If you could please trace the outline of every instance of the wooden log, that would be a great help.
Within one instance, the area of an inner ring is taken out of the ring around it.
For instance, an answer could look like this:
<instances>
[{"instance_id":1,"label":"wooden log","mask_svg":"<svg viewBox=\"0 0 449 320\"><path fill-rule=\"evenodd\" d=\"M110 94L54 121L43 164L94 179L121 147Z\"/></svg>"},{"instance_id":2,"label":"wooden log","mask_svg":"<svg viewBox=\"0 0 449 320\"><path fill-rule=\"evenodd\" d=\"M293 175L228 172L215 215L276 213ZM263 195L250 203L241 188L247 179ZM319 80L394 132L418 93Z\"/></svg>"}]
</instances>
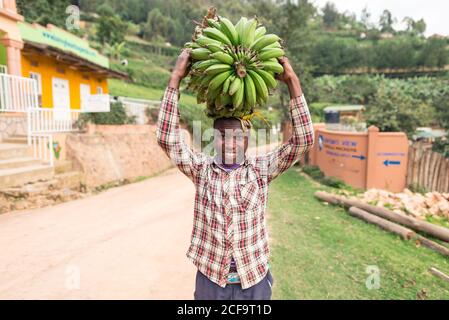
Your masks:
<instances>
[{"instance_id":1,"label":"wooden log","mask_svg":"<svg viewBox=\"0 0 449 320\"><path fill-rule=\"evenodd\" d=\"M340 203L338 198L337 198L333 195L323 191L316 191L315 193L315 197L319 198L321 200L335 205L339 205Z\"/></svg>"},{"instance_id":2,"label":"wooden log","mask_svg":"<svg viewBox=\"0 0 449 320\"><path fill-rule=\"evenodd\" d=\"M446 247L434 241L428 239L420 235L417 235L416 234L415 239L418 243L443 255L449 257L449 248Z\"/></svg>"},{"instance_id":3,"label":"wooden log","mask_svg":"<svg viewBox=\"0 0 449 320\"><path fill-rule=\"evenodd\" d=\"M412 230L390 221L379 217L359 208L355 207L349 207L349 214L356 217L361 219L369 223L374 224L385 230L401 236L402 239L407 240L413 239L419 244L424 246L445 256L449 257L449 248L439 244L422 236L417 234Z\"/></svg>"},{"instance_id":4,"label":"wooden log","mask_svg":"<svg viewBox=\"0 0 449 320\"><path fill-rule=\"evenodd\" d=\"M449 276L445 274L441 271L434 267L430 267L432 268L429 268L429 272L434 275L446 281L447 282L449 282Z\"/></svg>"},{"instance_id":5,"label":"wooden log","mask_svg":"<svg viewBox=\"0 0 449 320\"><path fill-rule=\"evenodd\" d=\"M359 208L355 207L349 207L349 213L350 215L361 219L369 223L374 224L385 230L396 234L400 236L405 240L409 240L413 238L416 234L411 230L400 225L379 217Z\"/></svg>"},{"instance_id":6,"label":"wooden log","mask_svg":"<svg viewBox=\"0 0 449 320\"><path fill-rule=\"evenodd\" d=\"M449 242L449 229L410 217L404 214L397 213L383 207L372 206L361 201L357 200L348 199L344 197L330 194L326 192L316 192L315 196L321 199L325 195L328 202L333 203L337 202L344 206L349 207L353 206L362 209L382 218L404 225L414 230L423 232L443 241ZM328 197L334 197L333 201Z\"/></svg>"}]
</instances>

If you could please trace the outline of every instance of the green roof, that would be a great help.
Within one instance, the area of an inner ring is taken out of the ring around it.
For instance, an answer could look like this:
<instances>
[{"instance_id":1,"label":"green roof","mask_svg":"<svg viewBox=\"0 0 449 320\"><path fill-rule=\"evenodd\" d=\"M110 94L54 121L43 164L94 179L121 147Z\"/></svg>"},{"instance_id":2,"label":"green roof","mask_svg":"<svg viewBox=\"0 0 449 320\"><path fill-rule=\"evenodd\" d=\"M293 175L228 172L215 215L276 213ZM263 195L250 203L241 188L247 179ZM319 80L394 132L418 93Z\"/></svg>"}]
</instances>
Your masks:
<instances>
[{"instance_id":1,"label":"green roof","mask_svg":"<svg viewBox=\"0 0 449 320\"><path fill-rule=\"evenodd\" d=\"M74 54L82 58L105 68L109 68L109 59L106 57L98 53L99 52L89 46L88 42L62 29L53 26L51 29L35 24L32 25L24 22L20 22L18 23L22 39L26 42L32 42L49 46Z\"/></svg>"},{"instance_id":2,"label":"green roof","mask_svg":"<svg viewBox=\"0 0 449 320\"><path fill-rule=\"evenodd\" d=\"M328 111L362 111L365 109L363 105L343 105L339 106L329 106L323 109L325 112Z\"/></svg>"}]
</instances>

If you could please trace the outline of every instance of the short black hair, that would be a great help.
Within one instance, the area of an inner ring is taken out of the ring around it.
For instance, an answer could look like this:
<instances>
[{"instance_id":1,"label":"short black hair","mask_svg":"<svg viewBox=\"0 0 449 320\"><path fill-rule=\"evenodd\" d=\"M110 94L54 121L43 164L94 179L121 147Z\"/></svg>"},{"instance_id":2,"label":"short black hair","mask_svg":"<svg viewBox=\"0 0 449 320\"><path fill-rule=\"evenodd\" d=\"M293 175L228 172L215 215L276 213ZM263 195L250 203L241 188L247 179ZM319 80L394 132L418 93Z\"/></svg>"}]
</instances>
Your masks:
<instances>
[{"instance_id":1,"label":"short black hair","mask_svg":"<svg viewBox=\"0 0 449 320\"><path fill-rule=\"evenodd\" d=\"M221 117L214 120L213 127L216 128L220 123L227 122L238 122L238 123L242 129L242 130L249 129L251 128L251 124L249 121L240 119L241 118L233 117ZM245 126L246 128L242 127Z\"/></svg>"}]
</instances>

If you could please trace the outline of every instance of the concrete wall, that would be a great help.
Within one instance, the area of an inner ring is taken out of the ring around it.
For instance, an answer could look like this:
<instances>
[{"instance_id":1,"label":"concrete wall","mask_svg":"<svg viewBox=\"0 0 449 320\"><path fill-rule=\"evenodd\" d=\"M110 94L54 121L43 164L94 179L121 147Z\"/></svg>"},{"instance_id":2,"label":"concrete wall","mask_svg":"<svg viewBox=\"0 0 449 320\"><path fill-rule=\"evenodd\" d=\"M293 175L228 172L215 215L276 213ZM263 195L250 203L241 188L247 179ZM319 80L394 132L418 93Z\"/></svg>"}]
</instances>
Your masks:
<instances>
[{"instance_id":1,"label":"concrete wall","mask_svg":"<svg viewBox=\"0 0 449 320\"><path fill-rule=\"evenodd\" d=\"M64 145L67 159L72 161L74 168L79 170L84 174L87 187L91 188L113 182L125 180L133 180L139 177L145 177L153 175L172 167L172 163L158 145L156 139L155 130L155 126L142 125L122 126L97 125L94 130L90 131L95 133L73 134L67 135Z\"/></svg>"},{"instance_id":2,"label":"concrete wall","mask_svg":"<svg viewBox=\"0 0 449 320\"><path fill-rule=\"evenodd\" d=\"M0 113L0 141L13 135L22 135L26 134L27 130L27 119L25 114L17 113Z\"/></svg>"},{"instance_id":3,"label":"concrete wall","mask_svg":"<svg viewBox=\"0 0 449 320\"><path fill-rule=\"evenodd\" d=\"M390 132L380 133L377 127L371 126L367 132L343 132L326 130L324 124L314 124L316 142L309 154L309 164L318 166L328 176L339 178L352 186L364 189L379 188L394 192L402 191L406 186L408 151L408 138L403 132Z\"/></svg>"}]
</instances>

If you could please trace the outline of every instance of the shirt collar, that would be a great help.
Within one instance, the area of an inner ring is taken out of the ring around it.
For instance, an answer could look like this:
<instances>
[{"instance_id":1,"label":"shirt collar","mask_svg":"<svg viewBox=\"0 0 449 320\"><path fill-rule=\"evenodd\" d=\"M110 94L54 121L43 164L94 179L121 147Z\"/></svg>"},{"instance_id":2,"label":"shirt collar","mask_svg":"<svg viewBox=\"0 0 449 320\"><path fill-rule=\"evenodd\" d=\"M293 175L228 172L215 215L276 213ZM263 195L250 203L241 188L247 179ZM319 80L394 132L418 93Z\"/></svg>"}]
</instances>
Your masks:
<instances>
[{"instance_id":1,"label":"shirt collar","mask_svg":"<svg viewBox=\"0 0 449 320\"><path fill-rule=\"evenodd\" d=\"M222 167L222 165L218 157L218 155L215 155L213 158L212 164L216 164L214 165L222 170L226 170ZM245 154L245 160L238 165L243 166L244 166L249 164L249 160L247 156Z\"/></svg>"}]
</instances>

